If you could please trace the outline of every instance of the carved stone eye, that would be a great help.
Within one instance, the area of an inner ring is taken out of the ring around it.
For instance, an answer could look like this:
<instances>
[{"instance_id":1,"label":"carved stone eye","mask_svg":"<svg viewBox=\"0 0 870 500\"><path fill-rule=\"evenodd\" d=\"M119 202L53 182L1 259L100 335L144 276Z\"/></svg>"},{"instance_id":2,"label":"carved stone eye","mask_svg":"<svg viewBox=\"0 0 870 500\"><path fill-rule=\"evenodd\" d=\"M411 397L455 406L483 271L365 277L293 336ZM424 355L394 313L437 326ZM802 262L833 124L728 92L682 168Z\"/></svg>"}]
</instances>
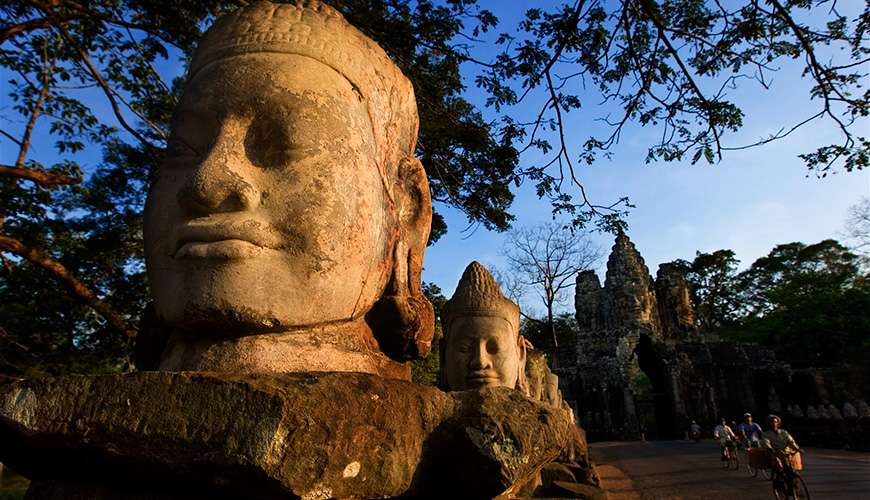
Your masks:
<instances>
[{"instance_id":1,"label":"carved stone eye","mask_svg":"<svg viewBox=\"0 0 870 500\"><path fill-rule=\"evenodd\" d=\"M500 351L500 347L497 340L495 339L489 339L486 344L487 352L490 354L496 354Z\"/></svg>"},{"instance_id":2,"label":"carved stone eye","mask_svg":"<svg viewBox=\"0 0 870 500\"><path fill-rule=\"evenodd\" d=\"M293 158L293 144L286 125L277 120L258 116L247 129L244 141L245 154L252 164L261 168L279 168L288 164Z\"/></svg>"}]
</instances>

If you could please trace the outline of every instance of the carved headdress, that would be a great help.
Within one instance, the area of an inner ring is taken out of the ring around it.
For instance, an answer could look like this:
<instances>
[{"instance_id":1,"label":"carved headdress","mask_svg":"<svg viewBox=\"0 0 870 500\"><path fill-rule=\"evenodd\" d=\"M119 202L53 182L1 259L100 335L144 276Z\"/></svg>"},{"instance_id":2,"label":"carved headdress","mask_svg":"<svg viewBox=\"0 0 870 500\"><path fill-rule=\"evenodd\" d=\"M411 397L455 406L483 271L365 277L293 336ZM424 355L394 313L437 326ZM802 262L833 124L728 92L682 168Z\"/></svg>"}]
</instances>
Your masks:
<instances>
[{"instance_id":1,"label":"carved headdress","mask_svg":"<svg viewBox=\"0 0 870 500\"><path fill-rule=\"evenodd\" d=\"M257 2L218 19L201 40L193 58L188 76L192 81L201 69L220 59L251 53L281 53L305 56L327 65L346 78L361 95L367 105L372 122L380 159L387 168L396 168L403 156L412 155L415 150L419 121L412 84L379 46L345 20L341 13L329 6L316 0L297 0L295 4L275 4L265 1Z\"/></svg>"},{"instance_id":2,"label":"carved headdress","mask_svg":"<svg viewBox=\"0 0 870 500\"><path fill-rule=\"evenodd\" d=\"M454 294L445 304L442 310L442 318L446 327L456 318L466 316L490 316L502 318L511 324L513 332L518 334L520 310L518 306L503 295L498 284L486 268L475 260L465 269ZM449 332L449 328L445 328L445 332Z\"/></svg>"}]
</instances>

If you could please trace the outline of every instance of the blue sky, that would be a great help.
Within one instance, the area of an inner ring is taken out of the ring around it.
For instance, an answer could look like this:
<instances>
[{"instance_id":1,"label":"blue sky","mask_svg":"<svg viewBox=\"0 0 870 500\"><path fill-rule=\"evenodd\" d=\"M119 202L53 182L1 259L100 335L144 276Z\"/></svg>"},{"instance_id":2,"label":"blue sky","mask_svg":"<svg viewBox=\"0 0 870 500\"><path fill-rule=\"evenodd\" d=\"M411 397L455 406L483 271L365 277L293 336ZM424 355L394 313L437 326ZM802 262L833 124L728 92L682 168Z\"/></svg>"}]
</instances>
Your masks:
<instances>
[{"instance_id":1,"label":"blue sky","mask_svg":"<svg viewBox=\"0 0 870 500\"><path fill-rule=\"evenodd\" d=\"M839 140L838 132L830 123L816 121L786 138L761 147L726 153L722 161L715 164L680 162L644 164L648 145L655 142L661 130L632 126L626 129L611 161L604 159L581 170L581 180L597 202L610 202L627 195L635 206L628 217L628 234L640 250L653 275L659 264L679 258L692 259L696 251L709 252L724 248L734 249L743 266L768 253L777 244L798 241L809 243L840 236L848 207L870 193L870 171L841 173L822 179L808 173L797 155ZM727 145L736 146L753 142L818 111L818 102L809 100L810 81L801 77L801 61L782 61L769 92L749 81L730 94L745 112L744 128L722 141ZM504 261L500 255L505 235L479 228L470 235L460 231L468 225L463 215L453 208L437 206L452 229L426 252L424 280L436 282L448 296L452 293L466 264L476 259L488 266L504 267ZM511 210L517 216L516 225L531 225L551 220L550 203L538 199L531 188L523 185ZM570 143L578 147L598 125L594 120L602 115L590 95L590 104L568 117ZM505 26L512 26L524 10L523 2L504 2L493 8ZM609 252L614 236L595 232L590 236ZM482 106L482 96L469 84L470 99ZM856 126L856 132L870 133L870 121ZM541 310L531 299L522 301L525 308ZM573 292L568 292L566 308L573 308ZM597 270L602 279L607 258L603 259Z\"/></svg>"},{"instance_id":2,"label":"blue sky","mask_svg":"<svg viewBox=\"0 0 870 500\"><path fill-rule=\"evenodd\" d=\"M777 244L795 241L812 242L840 236L848 207L870 193L870 171L836 174L821 180L807 173L797 155L838 139L837 132L830 123L817 121L780 141L761 147L726 154L723 160L713 166L701 163L693 166L687 162L644 164L647 146L655 141L661 131L631 126L626 129L611 161L604 159L579 171L581 179L596 202L610 202L627 195L635 206L628 217L629 235L645 258L652 274L660 263L680 258L691 259L697 250L708 252L723 248L733 249L745 267ZM816 111L818 103L809 101L809 82L800 76L800 62L784 61L769 92L749 82L731 94L745 112L744 129L724 139L727 146L747 144L798 121ZM504 265L500 254L505 235L480 228L470 234L461 232L468 225L463 213L440 204L437 208L447 219L450 231L426 252L424 279L438 284L449 297L466 265L474 259L496 268ZM513 208L517 225L530 225L551 220L550 203L538 199L528 185L519 188ZM568 116L569 143L576 148L601 124L593 121L603 113L590 93L582 109ZM504 28L513 27L526 8L526 2L495 2L483 0L481 4L494 10ZM18 131L25 121L11 112L5 73L0 73L0 127ZM36 129L32 157L50 163L58 160L44 126ZM99 115L109 116L111 111L103 97L90 91L87 100ZM0 163L11 164L17 152L7 140L0 141ZM473 68L467 68L468 98L483 108L483 96L472 85ZM174 60L160 64L159 69L168 81L180 71L180 65ZM100 152L91 148L75 156L84 166L98 162ZM590 236L607 250L612 243L613 235L597 233ZM534 96L527 107L515 111L528 114L536 112ZM870 136L870 123L864 121L855 130ZM474 53L484 59L490 54L485 48ZM532 152L521 159L524 163L537 159ZM861 2L850 3L845 8L860 8ZM550 1L535 2L546 9ZM535 310L534 303L527 301L523 305ZM490 111L486 111L487 119L497 117ZM597 269L603 276L604 260Z\"/></svg>"}]
</instances>

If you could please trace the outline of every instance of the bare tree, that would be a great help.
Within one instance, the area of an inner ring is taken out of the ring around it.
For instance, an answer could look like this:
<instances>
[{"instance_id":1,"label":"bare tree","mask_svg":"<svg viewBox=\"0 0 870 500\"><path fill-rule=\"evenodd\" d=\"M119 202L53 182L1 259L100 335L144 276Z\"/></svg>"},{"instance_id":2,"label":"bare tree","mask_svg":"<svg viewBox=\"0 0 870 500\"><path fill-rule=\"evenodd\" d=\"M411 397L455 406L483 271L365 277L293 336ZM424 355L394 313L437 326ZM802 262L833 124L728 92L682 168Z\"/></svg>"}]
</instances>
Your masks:
<instances>
[{"instance_id":1,"label":"bare tree","mask_svg":"<svg viewBox=\"0 0 870 500\"><path fill-rule=\"evenodd\" d=\"M864 197L855 204L849 207L845 226L845 235L848 239L851 246L851 250L860 255L865 264L870 265L870 197Z\"/></svg>"},{"instance_id":2,"label":"bare tree","mask_svg":"<svg viewBox=\"0 0 870 500\"><path fill-rule=\"evenodd\" d=\"M581 271L589 269L601 260L603 253L601 248L590 240L587 233L557 223L553 222L535 226L515 228L507 233L507 240L502 252L507 262L507 271L499 274L502 284L513 299L518 302L527 295L535 295L540 299L546 310L546 320L531 317L526 312L522 313L524 318L544 325L552 338L555 362L558 343L554 318L554 308L565 301L564 291L573 286L576 274Z\"/></svg>"}]
</instances>

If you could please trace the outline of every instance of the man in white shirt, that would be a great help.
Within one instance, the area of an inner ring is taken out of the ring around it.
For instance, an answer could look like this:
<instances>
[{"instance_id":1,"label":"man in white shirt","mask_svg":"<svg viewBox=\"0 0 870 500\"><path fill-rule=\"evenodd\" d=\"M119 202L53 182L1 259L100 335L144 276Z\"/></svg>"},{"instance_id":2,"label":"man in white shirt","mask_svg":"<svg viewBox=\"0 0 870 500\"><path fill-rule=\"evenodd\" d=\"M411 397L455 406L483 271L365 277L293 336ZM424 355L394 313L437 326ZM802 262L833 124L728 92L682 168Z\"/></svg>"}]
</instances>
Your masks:
<instances>
[{"instance_id":1,"label":"man in white shirt","mask_svg":"<svg viewBox=\"0 0 870 500\"><path fill-rule=\"evenodd\" d=\"M737 441L737 437L730 427L727 425L726 421L723 417L713 431L714 438L718 440L720 444L720 450L723 461L727 460L725 452L729 443Z\"/></svg>"}]
</instances>

